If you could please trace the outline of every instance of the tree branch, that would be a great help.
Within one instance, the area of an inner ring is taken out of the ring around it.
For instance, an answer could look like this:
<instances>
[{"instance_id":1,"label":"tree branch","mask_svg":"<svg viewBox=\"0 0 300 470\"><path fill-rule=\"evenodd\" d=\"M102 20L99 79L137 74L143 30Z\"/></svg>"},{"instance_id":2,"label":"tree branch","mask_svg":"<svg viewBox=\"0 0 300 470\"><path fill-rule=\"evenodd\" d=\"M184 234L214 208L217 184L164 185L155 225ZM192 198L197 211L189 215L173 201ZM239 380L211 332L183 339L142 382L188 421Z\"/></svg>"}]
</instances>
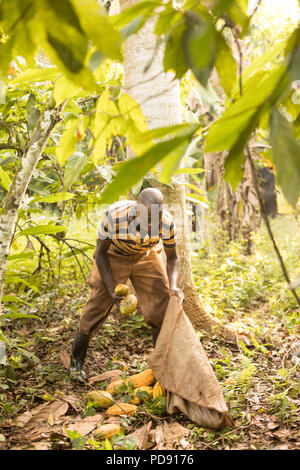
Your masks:
<instances>
[{"instance_id":1,"label":"tree branch","mask_svg":"<svg viewBox=\"0 0 300 470\"><path fill-rule=\"evenodd\" d=\"M21 154L21 148L12 144L0 144L0 151L3 150L10 149L17 150L19 154L20 152Z\"/></svg>"}]
</instances>

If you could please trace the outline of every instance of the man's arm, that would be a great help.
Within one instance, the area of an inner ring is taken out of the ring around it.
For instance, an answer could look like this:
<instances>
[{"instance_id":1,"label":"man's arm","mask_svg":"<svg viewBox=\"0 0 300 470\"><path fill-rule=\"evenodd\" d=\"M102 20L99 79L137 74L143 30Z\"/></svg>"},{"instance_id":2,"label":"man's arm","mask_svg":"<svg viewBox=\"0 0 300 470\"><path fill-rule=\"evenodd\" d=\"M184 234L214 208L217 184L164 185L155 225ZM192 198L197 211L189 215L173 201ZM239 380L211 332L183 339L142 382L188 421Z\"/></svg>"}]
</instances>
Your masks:
<instances>
[{"instance_id":1,"label":"man's arm","mask_svg":"<svg viewBox=\"0 0 300 470\"><path fill-rule=\"evenodd\" d=\"M115 287L111 267L109 260L108 254L108 250L111 244L111 239L104 240L98 239L96 248L95 253L95 258L98 269L101 275L102 279L106 285L109 294L115 303L122 299L122 297L116 295L114 291Z\"/></svg>"},{"instance_id":2,"label":"man's arm","mask_svg":"<svg viewBox=\"0 0 300 470\"><path fill-rule=\"evenodd\" d=\"M183 296L183 294L181 290L177 287L177 282L179 271L179 259L176 251L176 247L168 248L164 247L164 248L166 255L167 260L166 261L166 266L169 283L171 294L172 295L176 295Z\"/></svg>"}]
</instances>

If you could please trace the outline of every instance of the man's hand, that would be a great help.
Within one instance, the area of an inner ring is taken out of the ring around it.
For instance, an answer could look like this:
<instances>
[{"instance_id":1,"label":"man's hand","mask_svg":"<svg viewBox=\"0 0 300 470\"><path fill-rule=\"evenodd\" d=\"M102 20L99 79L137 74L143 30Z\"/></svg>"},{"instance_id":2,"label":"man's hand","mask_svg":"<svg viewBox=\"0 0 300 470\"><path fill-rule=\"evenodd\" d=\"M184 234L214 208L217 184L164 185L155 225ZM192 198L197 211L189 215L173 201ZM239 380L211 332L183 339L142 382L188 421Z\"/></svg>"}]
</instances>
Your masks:
<instances>
[{"instance_id":1,"label":"man's hand","mask_svg":"<svg viewBox=\"0 0 300 470\"><path fill-rule=\"evenodd\" d=\"M119 307L119 305L120 301L125 297L119 296L113 291L114 292L110 293L111 298L112 298L114 303Z\"/></svg>"},{"instance_id":2,"label":"man's hand","mask_svg":"<svg viewBox=\"0 0 300 470\"><path fill-rule=\"evenodd\" d=\"M182 291L182 290L175 286L176 287L170 288L170 295L173 296L178 296L182 300L184 299L184 295Z\"/></svg>"}]
</instances>

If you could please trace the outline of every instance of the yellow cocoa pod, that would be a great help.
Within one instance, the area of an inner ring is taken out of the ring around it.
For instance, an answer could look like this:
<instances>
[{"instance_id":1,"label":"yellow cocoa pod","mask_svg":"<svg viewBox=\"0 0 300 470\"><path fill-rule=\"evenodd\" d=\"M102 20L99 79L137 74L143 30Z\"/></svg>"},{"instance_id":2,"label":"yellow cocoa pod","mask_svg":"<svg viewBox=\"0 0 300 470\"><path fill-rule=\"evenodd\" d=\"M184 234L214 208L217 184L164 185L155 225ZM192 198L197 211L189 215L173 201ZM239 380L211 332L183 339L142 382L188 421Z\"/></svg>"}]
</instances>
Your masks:
<instances>
[{"instance_id":1,"label":"yellow cocoa pod","mask_svg":"<svg viewBox=\"0 0 300 470\"><path fill-rule=\"evenodd\" d=\"M136 308L137 304L137 300L136 296L132 294L128 294L125 298L121 300L120 305L120 312L124 315L130 315Z\"/></svg>"},{"instance_id":2,"label":"yellow cocoa pod","mask_svg":"<svg viewBox=\"0 0 300 470\"><path fill-rule=\"evenodd\" d=\"M137 406L133 404L127 403L121 403L121 402L114 405L107 409L105 413L110 416L119 415L130 415L134 414L137 409Z\"/></svg>"},{"instance_id":3,"label":"yellow cocoa pod","mask_svg":"<svg viewBox=\"0 0 300 470\"><path fill-rule=\"evenodd\" d=\"M166 396L166 392L160 385L157 381L153 388L153 398L157 398L161 396Z\"/></svg>"},{"instance_id":4,"label":"yellow cocoa pod","mask_svg":"<svg viewBox=\"0 0 300 470\"><path fill-rule=\"evenodd\" d=\"M86 397L87 401L91 403L94 408L107 408L111 406L114 402L114 400L111 394L105 391L90 391L87 395Z\"/></svg>"},{"instance_id":5,"label":"yellow cocoa pod","mask_svg":"<svg viewBox=\"0 0 300 470\"><path fill-rule=\"evenodd\" d=\"M96 440L100 440L111 439L114 435L121 434L122 430L122 429L118 424L110 423L101 426L97 428L94 432L94 436Z\"/></svg>"},{"instance_id":6,"label":"yellow cocoa pod","mask_svg":"<svg viewBox=\"0 0 300 470\"><path fill-rule=\"evenodd\" d=\"M134 388L138 388L144 386L148 386L150 385L154 382L155 378L152 369L147 369L142 372L138 374L133 375L126 380L126 382Z\"/></svg>"},{"instance_id":7,"label":"yellow cocoa pod","mask_svg":"<svg viewBox=\"0 0 300 470\"><path fill-rule=\"evenodd\" d=\"M131 403L137 405L140 403L140 399L136 396L132 396L134 397L130 399L129 403Z\"/></svg>"},{"instance_id":8,"label":"yellow cocoa pod","mask_svg":"<svg viewBox=\"0 0 300 470\"><path fill-rule=\"evenodd\" d=\"M128 286L125 284L118 284L115 289L115 293L116 295L124 297L128 295L130 291L129 286Z\"/></svg>"},{"instance_id":9,"label":"yellow cocoa pod","mask_svg":"<svg viewBox=\"0 0 300 470\"><path fill-rule=\"evenodd\" d=\"M130 403L139 404L142 400L143 402L143 397L142 393L139 394L139 392L144 392L148 394L149 398L153 396L153 388L149 386L142 386L137 388L134 391L134 395L132 399L131 398Z\"/></svg>"},{"instance_id":10,"label":"yellow cocoa pod","mask_svg":"<svg viewBox=\"0 0 300 470\"><path fill-rule=\"evenodd\" d=\"M111 383L107 386L106 391L107 392L112 395L116 395L122 392L122 388L121 387L125 384L127 383L122 380L117 380Z\"/></svg>"}]
</instances>

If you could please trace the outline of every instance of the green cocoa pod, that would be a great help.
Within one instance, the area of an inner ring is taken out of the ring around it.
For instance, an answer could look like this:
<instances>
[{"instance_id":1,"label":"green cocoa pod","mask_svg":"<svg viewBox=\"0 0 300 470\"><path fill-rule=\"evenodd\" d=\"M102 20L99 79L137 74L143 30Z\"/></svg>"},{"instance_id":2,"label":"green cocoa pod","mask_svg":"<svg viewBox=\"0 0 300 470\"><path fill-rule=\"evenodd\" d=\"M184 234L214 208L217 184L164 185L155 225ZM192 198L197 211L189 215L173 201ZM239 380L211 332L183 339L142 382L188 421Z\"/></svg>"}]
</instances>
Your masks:
<instances>
[{"instance_id":1,"label":"green cocoa pod","mask_svg":"<svg viewBox=\"0 0 300 470\"><path fill-rule=\"evenodd\" d=\"M129 293L130 289L129 288L126 284L118 284L115 289L115 294L119 296L126 297Z\"/></svg>"},{"instance_id":2,"label":"green cocoa pod","mask_svg":"<svg viewBox=\"0 0 300 470\"><path fill-rule=\"evenodd\" d=\"M114 400L111 394L105 391L90 391L87 395L86 397L87 401L91 403L94 408L108 408L113 405L114 401Z\"/></svg>"},{"instance_id":3,"label":"green cocoa pod","mask_svg":"<svg viewBox=\"0 0 300 470\"><path fill-rule=\"evenodd\" d=\"M128 315L130 314L136 309L137 305L137 298L132 294L128 294L125 298L121 300L120 305L120 312L124 315Z\"/></svg>"}]
</instances>

